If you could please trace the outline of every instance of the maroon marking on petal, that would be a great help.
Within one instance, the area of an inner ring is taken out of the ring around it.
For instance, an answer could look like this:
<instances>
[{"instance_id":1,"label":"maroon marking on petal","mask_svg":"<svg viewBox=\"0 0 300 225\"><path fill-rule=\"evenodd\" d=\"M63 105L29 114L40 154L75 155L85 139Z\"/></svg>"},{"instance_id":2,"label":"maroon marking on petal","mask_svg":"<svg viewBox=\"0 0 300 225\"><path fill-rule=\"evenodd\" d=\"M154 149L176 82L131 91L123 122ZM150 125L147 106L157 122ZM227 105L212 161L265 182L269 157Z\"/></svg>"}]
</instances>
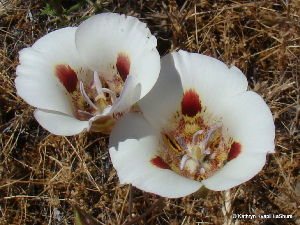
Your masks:
<instances>
[{"instance_id":1,"label":"maroon marking on petal","mask_svg":"<svg viewBox=\"0 0 300 225\"><path fill-rule=\"evenodd\" d=\"M78 81L77 75L75 71L68 65L65 65L61 64L56 66L56 75L60 81L67 90L70 93L76 90L76 88Z\"/></svg>"},{"instance_id":2,"label":"maroon marking on petal","mask_svg":"<svg viewBox=\"0 0 300 225\"><path fill-rule=\"evenodd\" d=\"M227 160L229 161L237 157L241 152L241 144L237 142L233 142L231 146L231 148L228 154L228 156Z\"/></svg>"},{"instance_id":3,"label":"maroon marking on petal","mask_svg":"<svg viewBox=\"0 0 300 225\"><path fill-rule=\"evenodd\" d=\"M181 103L182 114L190 117L194 117L198 112L201 112L201 106L199 96L194 90L191 89L185 92L182 100Z\"/></svg>"},{"instance_id":4,"label":"maroon marking on petal","mask_svg":"<svg viewBox=\"0 0 300 225\"><path fill-rule=\"evenodd\" d=\"M121 52L118 56L116 64L116 66L120 76L121 76L122 80L125 81L129 73L130 69L130 61L128 56L122 53Z\"/></svg>"},{"instance_id":5,"label":"maroon marking on petal","mask_svg":"<svg viewBox=\"0 0 300 225\"><path fill-rule=\"evenodd\" d=\"M164 169L170 169L169 165L165 163L161 157L157 156L156 157L151 159L150 161L151 163L159 168Z\"/></svg>"}]
</instances>

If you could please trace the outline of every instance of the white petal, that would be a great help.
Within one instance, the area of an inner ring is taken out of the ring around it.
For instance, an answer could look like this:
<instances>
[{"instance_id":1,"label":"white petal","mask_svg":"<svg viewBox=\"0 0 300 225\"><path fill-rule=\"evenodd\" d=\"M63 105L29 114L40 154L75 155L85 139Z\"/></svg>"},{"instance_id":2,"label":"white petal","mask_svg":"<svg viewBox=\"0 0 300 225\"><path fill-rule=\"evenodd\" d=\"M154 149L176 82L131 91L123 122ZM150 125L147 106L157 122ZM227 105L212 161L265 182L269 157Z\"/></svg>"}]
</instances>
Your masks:
<instances>
[{"instance_id":1,"label":"white petal","mask_svg":"<svg viewBox=\"0 0 300 225\"><path fill-rule=\"evenodd\" d=\"M111 112L115 113L119 112L123 112L129 110L132 105L137 102L140 98L141 89L141 85L138 83L137 82L134 76L130 75L129 75L126 80L122 91L119 98L117 100L113 105L111 109Z\"/></svg>"},{"instance_id":2,"label":"white petal","mask_svg":"<svg viewBox=\"0 0 300 225\"><path fill-rule=\"evenodd\" d=\"M89 119L89 129L87 130L94 132L100 132L104 134L110 134L113 127L116 121L116 119L112 117L112 116L110 113L111 106L107 106L104 110L102 114L99 114L94 116Z\"/></svg>"},{"instance_id":3,"label":"white petal","mask_svg":"<svg viewBox=\"0 0 300 225\"><path fill-rule=\"evenodd\" d=\"M250 179L254 176L261 170L265 163L267 152L274 152L275 127L270 110L261 97L257 94L251 91L247 91L231 98L229 102L220 107L223 118L223 125L227 128L230 135L234 141L240 144L242 152L230 161L218 172L203 182L206 187L212 190L225 190L240 184Z\"/></svg>"},{"instance_id":4,"label":"white petal","mask_svg":"<svg viewBox=\"0 0 300 225\"><path fill-rule=\"evenodd\" d=\"M118 72L116 67L118 56L121 54L125 54L128 58L130 63L129 74L133 75L141 85L141 97L143 97L153 86L157 79L160 68L160 58L156 47L157 43L156 38L152 36L146 24L133 17L111 13L103 13L94 16L83 22L78 28L76 32L76 45L81 56L85 63L91 68L97 72L106 79L111 80L114 74Z\"/></svg>"},{"instance_id":5,"label":"white petal","mask_svg":"<svg viewBox=\"0 0 300 225\"><path fill-rule=\"evenodd\" d=\"M20 64L23 65L24 64L33 67L38 67L51 66L53 70L54 65L59 64L66 64L70 66L73 70L82 69L88 69L83 63L80 57L75 44L75 33L78 27L65 27L67 28L62 28L49 33L37 40L30 48L26 48L20 51ZM89 79L90 82L93 78L93 74L91 72L87 78L85 73L80 73L79 71L78 75L81 80ZM24 52L28 49L32 50L30 54ZM34 58L34 60L32 56L33 52L37 54Z\"/></svg>"},{"instance_id":6,"label":"white petal","mask_svg":"<svg viewBox=\"0 0 300 225\"><path fill-rule=\"evenodd\" d=\"M75 43L75 37L76 27L66 27L49 33L38 40L32 45L32 48L40 53L48 59L53 62L65 62L73 68L77 68L82 66L81 60L77 51Z\"/></svg>"},{"instance_id":7,"label":"white petal","mask_svg":"<svg viewBox=\"0 0 300 225\"><path fill-rule=\"evenodd\" d=\"M34 115L36 119L43 128L56 135L58 135L69 136L78 134L89 128L89 122L87 121L82 121L75 119L75 118L68 115L52 111L44 110L35 110Z\"/></svg>"},{"instance_id":8,"label":"white petal","mask_svg":"<svg viewBox=\"0 0 300 225\"><path fill-rule=\"evenodd\" d=\"M180 104L183 94L182 84L178 73L174 65L174 61L172 55L168 54L161 59L161 72L159 77L155 85L151 91L141 100L138 103L143 113L146 118L151 124L157 128L162 128L166 126L167 120L179 108Z\"/></svg>"},{"instance_id":9,"label":"white petal","mask_svg":"<svg viewBox=\"0 0 300 225\"><path fill-rule=\"evenodd\" d=\"M212 112L217 113L219 110L218 106L222 103L227 101L228 98L244 91L247 89L247 80L245 76L239 69L234 66L230 68L222 62L212 57L200 54L194 53L189 53L182 50L178 52L173 52L172 55L174 57L175 65L181 77L183 87L185 91L189 89L194 89L200 95L201 104L205 105L211 113Z\"/></svg>"},{"instance_id":10,"label":"white petal","mask_svg":"<svg viewBox=\"0 0 300 225\"><path fill-rule=\"evenodd\" d=\"M121 183L130 183L142 190L160 195L160 196L172 198L182 197L190 194L198 190L202 185L201 183L181 176L168 169L164 169L157 167L151 163L151 159L155 158L157 154L159 138L159 131L150 126L141 115L128 113L118 121L113 130L110 137L109 149L112 162L118 174Z\"/></svg>"},{"instance_id":11,"label":"white petal","mask_svg":"<svg viewBox=\"0 0 300 225\"><path fill-rule=\"evenodd\" d=\"M229 189L251 179L254 176L262 169L265 163L266 158L266 154L255 154L241 153L238 157L228 162L221 170L217 172L212 176L207 179L202 181L202 182L208 189L216 191L220 191Z\"/></svg>"},{"instance_id":12,"label":"white petal","mask_svg":"<svg viewBox=\"0 0 300 225\"><path fill-rule=\"evenodd\" d=\"M156 49L157 48L155 48L150 51L145 51L140 55L134 59L133 60L132 65L132 69L131 74L136 77L137 81L141 84L141 96L140 98L144 97L153 87L155 84L158 78L160 70L160 58L159 54Z\"/></svg>"},{"instance_id":13,"label":"white petal","mask_svg":"<svg viewBox=\"0 0 300 225\"><path fill-rule=\"evenodd\" d=\"M73 110L66 86L68 83L63 84L58 78L57 69L60 64L71 69L75 72L74 79L80 79L87 74L80 72L85 69L81 62L75 46L75 34L76 28L67 27L69 28L59 29L44 36L37 41L35 43L32 47L24 49L20 51L20 64L17 68L17 74L16 83L17 93L26 101L30 104L36 107L48 110L58 111L66 114L73 115ZM76 82L71 85L76 87Z\"/></svg>"},{"instance_id":14,"label":"white petal","mask_svg":"<svg viewBox=\"0 0 300 225\"><path fill-rule=\"evenodd\" d=\"M274 152L275 127L270 109L261 97L256 93L251 91L247 91L234 97L232 97L230 101L220 107L224 125L228 130L231 137L242 145L241 151L244 151L248 153L261 153Z\"/></svg>"},{"instance_id":15,"label":"white petal","mask_svg":"<svg viewBox=\"0 0 300 225\"><path fill-rule=\"evenodd\" d=\"M26 102L33 106L45 109L57 111L70 115L74 114L73 113L71 102L63 89L58 87L56 82L51 82L53 81L48 79L40 80L36 79L33 77L18 76L15 80L16 87L18 95L22 97Z\"/></svg>"}]
</instances>

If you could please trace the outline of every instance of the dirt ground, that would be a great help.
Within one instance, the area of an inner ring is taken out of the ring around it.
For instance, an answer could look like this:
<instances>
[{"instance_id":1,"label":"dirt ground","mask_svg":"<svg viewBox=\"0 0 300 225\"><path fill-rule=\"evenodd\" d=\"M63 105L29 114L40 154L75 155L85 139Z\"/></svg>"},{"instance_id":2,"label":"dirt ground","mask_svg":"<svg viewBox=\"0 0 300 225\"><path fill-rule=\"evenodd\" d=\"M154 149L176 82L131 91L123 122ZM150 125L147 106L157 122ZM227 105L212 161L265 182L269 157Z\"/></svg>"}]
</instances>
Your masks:
<instances>
[{"instance_id":1,"label":"dirt ground","mask_svg":"<svg viewBox=\"0 0 300 225\"><path fill-rule=\"evenodd\" d=\"M76 205L98 219L101 224L168 224L172 225L207 224L300 224L300 67L300 0L231 1L227 0L176 1L146 0L135 1L131 0L88 0L74 1L0 0L0 171L0 224L74 224L74 214L72 206ZM33 108L16 95L14 83L15 69L18 64L18 51L33 44L38 38L58 28L77 25L86 18L97 13L110 11L135 16L147 24L158 40L158 49L162 56L171 51L181 49L211 55L229 64L234 64L246 74L250 89L254 90L264 97L273 114L276 126L276 153L267 156L267 162L263 170L251 180L226 192L209 192L205 198L194 195L178 199L164 199L141 191L128 185L120 185L115 171L112 167L107 149L108 137L97 133L85 133L71 137L55 136L40 127L33 117ZM256 218L233 219L234 214L247 215L256 215ZM292 218L273 218L273 215L292 215ZM259 216L270 215L271 218L258 218Z\"/></svg>"}]
</instances>

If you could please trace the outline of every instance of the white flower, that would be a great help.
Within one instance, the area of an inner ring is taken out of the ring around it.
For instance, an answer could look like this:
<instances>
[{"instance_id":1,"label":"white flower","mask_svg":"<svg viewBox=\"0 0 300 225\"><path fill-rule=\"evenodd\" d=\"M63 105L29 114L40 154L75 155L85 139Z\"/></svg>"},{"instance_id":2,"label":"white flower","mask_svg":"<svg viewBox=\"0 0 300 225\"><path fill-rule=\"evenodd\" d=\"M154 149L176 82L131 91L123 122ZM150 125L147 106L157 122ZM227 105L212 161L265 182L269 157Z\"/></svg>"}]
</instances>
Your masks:
<instances>
[{"instance_id":1,"label":"white flower","mask_svg":"<svg viewBox=\"0 0 300 225\"><path fill-rule=\"evenodd\" d=\"M35 42L32 47L26 48L20 51L20 64L17 68L17 77L15 81L17 92L26 102L37 108L34 114L38 122L46 129L52 133L59 135L74 135L86 130L99 131L105 133L109 133L115 121L135 103L146 95L155 84L160 70L160 61L156 46L157 42L144 23L133 17L111 13L103 13L92 17L85 21L77 27L69 27L57 30L46 35Z\"/></svg>"},{"instance_id":2,"label":"white flower","mask_svg":"<svg viewBox=\"0 0 300 225\"><path fill-rule=\"evenodd\" d=\"M229 189L250 179L261 170L265 163L267 153L274 152L274 145L275 129L270 109L259 95L251 91L247 91L247 79L237 67L228 68L225 64L214 58L198 54L179 51L168 55L162 58L160 76L155 86L147 96L140 101L139 105L146 119L140 115L131 113L127 115L117 122L111 134L110 143L110 153L113 164L118 174L121 183L130 183L142 190L171 198L186 196L196 191L204 185L206 188L217 191Z\"/></svg>"}]
</instances>

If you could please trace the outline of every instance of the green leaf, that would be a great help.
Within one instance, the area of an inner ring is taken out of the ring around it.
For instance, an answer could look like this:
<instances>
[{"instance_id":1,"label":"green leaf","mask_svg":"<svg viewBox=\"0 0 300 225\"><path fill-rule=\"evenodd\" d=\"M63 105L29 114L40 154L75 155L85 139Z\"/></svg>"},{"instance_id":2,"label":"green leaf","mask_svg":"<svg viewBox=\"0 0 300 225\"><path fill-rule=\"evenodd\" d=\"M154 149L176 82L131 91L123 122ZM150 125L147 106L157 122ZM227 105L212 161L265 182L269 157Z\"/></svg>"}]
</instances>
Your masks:
<instances>
[{"instance_id":1,"label":"green leaf","mask_svg":"<svg viewBox=\"0 0 300 225\"><path fill-rule=\"evenodd\" d=\"M76 206L72 206L74 207L75 219L75 225L100 225L100 222L96 219L78 207Z\"/></svg>"}]
</instances>

